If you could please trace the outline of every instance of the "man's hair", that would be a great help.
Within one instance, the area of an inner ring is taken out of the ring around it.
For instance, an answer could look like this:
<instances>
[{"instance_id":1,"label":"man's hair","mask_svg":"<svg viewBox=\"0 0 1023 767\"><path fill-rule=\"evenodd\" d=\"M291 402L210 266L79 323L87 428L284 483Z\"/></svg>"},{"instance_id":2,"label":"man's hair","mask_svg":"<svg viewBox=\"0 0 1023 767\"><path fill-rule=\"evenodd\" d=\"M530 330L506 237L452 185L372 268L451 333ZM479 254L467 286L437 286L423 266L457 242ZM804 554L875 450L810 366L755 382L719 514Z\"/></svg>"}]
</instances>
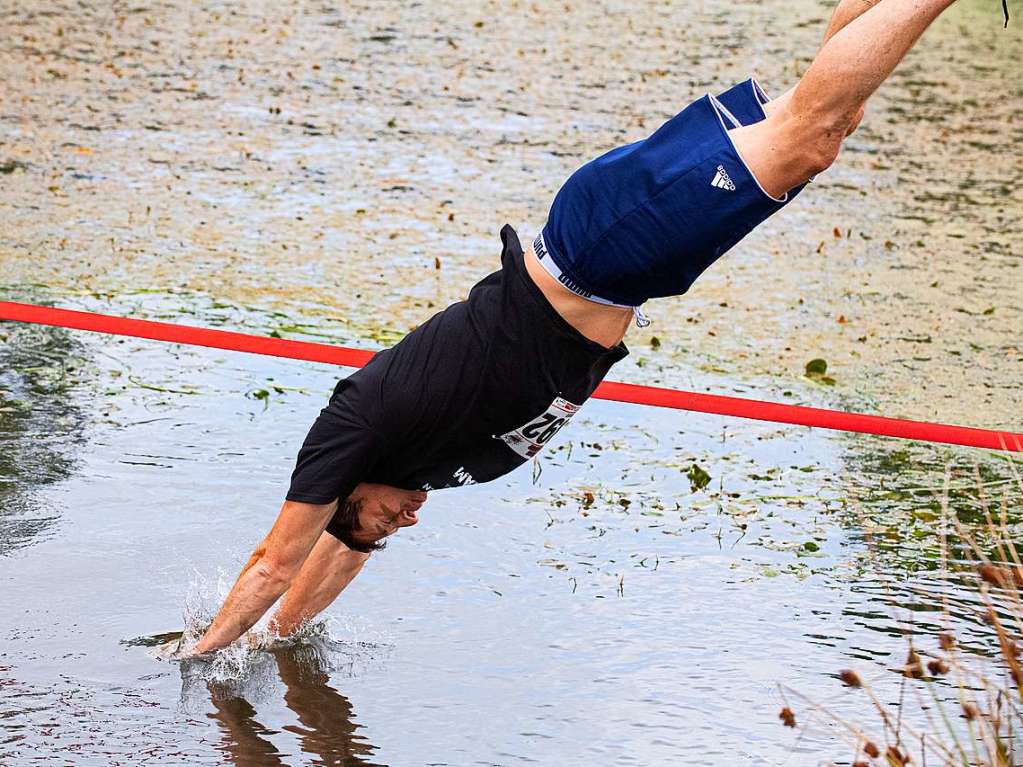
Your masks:
<instances>
[{"instance_id":1,"label":"man's hair","mask_svg":"<svg viewBox=\"0 0 1023 767\"><path fill-rule=\"evenodd\" d=\"M338 508L328 526L330 533L336 537L350 549L362 553L372 553L386 548L386 542L382 540L366 543L361 543L354 540L354 533L360 530L359 514L362 508L362 501L346 498L339 502Z\"/></svg>"}]
</instances>

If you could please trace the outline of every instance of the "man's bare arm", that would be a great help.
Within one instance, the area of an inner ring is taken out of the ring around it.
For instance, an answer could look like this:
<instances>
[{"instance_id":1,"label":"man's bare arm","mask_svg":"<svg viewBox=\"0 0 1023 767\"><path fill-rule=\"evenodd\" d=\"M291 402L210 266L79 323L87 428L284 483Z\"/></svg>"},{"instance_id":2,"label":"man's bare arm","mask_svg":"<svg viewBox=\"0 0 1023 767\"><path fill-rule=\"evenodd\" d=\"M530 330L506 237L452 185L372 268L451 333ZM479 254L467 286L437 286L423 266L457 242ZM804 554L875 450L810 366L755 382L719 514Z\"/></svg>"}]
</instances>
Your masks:
<instances>
[{"instance_id":1,"label":"man's bare arm","mask_svg":"<svg viewBox=\"0 0 1023 767\"><path fill-rule=\"evenodd\" d=\"M270 629L282 636L290 635L306 622L330 605L360 572L371 555L351 550L331 534L323 532L285 596L270 623Z\"/></svg>"},{"instance_id":2,"label":"man's bare arm","mask_svg":"<svg viewBox=\"0 0 1023 767\"><path fill-rule=\"evenodd\" d=\"M285 596L269 627L280 635L288 635L330 605L359 573L370 555L351 550L334 535L323 532ZM418 518L416 513L426 501L426 492L412 491L374 483L360 483L348 498L359 505L360 514L369 527L387 535L400 528L415 524Z\"/></svg>"},{"instance_id":3,"label":"man's bare arm","mask_svg":"<svg viewBox=\"0 0 1023 767\"><path fill-rule=\"evenodd\" d=\"M317 505L285 501L271 531L255 550L243 569L216 618L193 650L200 653L218 649L231 643L252 627L290 586L337 507L336 503Z\"/></svg>"}]
</instances>

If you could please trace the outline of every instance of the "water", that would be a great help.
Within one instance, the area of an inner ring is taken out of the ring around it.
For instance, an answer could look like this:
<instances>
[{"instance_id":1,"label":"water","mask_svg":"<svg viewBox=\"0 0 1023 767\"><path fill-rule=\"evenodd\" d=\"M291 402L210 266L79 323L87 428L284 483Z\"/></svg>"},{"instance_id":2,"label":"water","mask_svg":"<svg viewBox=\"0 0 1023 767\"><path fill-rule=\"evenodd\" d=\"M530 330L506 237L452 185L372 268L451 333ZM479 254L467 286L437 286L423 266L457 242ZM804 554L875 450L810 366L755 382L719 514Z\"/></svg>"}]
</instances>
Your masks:
<instances>
[{"instance_id":1,"label":"water","mask_svg":"<svg viewBox=\"0 0 1023 767\"><path fill-rule=\"evenodd\" d=\"M30 420L9 424L5 445L19 471L5 485L5 531L13 544L0 562L5 757L16 763L51 762L58 754L75 753L74 764L104 764L116 757L146 763L304 764L298 753L330 763L449 764L542 762L797 764L834 755L827 729L795 745L776 720L783 683L837 708L866 713L832 678L838 669L857 662L885 680L884 668L901 663L904 646L889 599L912 593L914 559L865 551L848 487L872 488L854 463L885 449L896 461L913 462L897 447L760 424L725 424L718 418L592 401L538 464L490 485L433 493L420 525L398 535L315 629L293 646L238 650L213 666L172 662L151 647L205 620L274 516L299 439L332 387L335 371L325 366L45 330L15 328L5 348L16 356L29 346L61 350L57 360L23 372L7 363L5 405L26 394L49 404L47 427ZM894 514L911 526L913 503L868 504L895 528ZM962 591L961 583L924 577L934 599ZM710 484L694 492L687 470L695 463L711 474ZM250 393L277 385L266 404Z\"/></svg>"},{"instance_id":2,"label":"water","mask_svg":"<svg viewBox=\"0 0 1023 767\"><path fill-rule=\"evenodd\" d=\"M874 726L870 705L834 677L850 665L876 683L883 700L897 701L908 626L931 648L934 630L950 622L971 652L991 652L970 580L941 566L935 494L952 464L955 512L975 522L982 507L973 464L988 495L1020 509L1005 461L995 456L592 401L537 462L493 484L433 494L417 527L402 531L320 622L295 642L238 649L212 665L170 661L157 645L200 626L277 513L297 447L340 372L324 366L43 329L3 326L0 376L0 764L686 764L797 765L847 761L852 754L826 716L800 737L776 719L786 701L808 720L789 687L848 719ZM587 6L571 9L573 23L553 30L542 10L482 4L234 7L161 4L119 12L78 7L5 8L1 158L22 163L2 177L5 218L0 247L2 297L373 348L395 339L496 264L497 227L507 219L531 233L560 180L583 158L647 130L685 99L740 78L754 65L768 84L790 82L822 31L817 4L705 3L696 8ZM1016 429L1021 395L1019 227L1021 93L1011 62L1021 59L1018 25L1003 34L995 4L962 3L932 31L883 94L837 166L792 208L711 271L689 297L652 305L653 328L629 338L633 353L615 379ZM804 363L826 355L834 388L801 378ZM607 31L609 18L631 31L628 56ZM695 464L712 477L701 490L688 477Z\"/></svg>"}]
</instances>

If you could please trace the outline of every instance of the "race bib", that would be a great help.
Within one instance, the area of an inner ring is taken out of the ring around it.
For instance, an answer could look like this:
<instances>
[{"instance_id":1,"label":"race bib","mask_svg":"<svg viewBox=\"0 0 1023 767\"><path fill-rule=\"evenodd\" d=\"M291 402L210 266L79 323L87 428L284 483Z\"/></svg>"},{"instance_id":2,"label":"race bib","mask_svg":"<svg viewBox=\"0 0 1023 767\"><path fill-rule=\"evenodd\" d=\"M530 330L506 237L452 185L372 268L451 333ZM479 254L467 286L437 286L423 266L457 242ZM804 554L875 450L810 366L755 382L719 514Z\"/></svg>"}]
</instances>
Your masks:
<instances>
[{"instance_id":1,"label":"race bib","mask_svg":"<svg viewBox=\"0 0 1023 767\"><path fill-rule=\"evenodd\" d=\"M558 396L551 404L545 412L537 417L532 419L523 426L498 437L524 458L530 458L542 449L581 407Z\"/></svg>"}]
</instances>

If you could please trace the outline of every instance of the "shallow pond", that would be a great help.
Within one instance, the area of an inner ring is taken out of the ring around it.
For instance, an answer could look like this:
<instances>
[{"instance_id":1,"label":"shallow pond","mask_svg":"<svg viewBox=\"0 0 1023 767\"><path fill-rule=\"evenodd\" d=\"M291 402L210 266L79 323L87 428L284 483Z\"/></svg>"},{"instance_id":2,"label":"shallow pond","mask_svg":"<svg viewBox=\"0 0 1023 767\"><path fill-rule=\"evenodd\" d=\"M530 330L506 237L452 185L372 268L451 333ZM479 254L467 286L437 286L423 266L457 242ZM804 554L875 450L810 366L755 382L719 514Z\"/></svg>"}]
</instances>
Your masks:
<instances>
[{"instance_id":1,"label":"shallow pond","mask_svg":"<svg viewBox=\"0 0 1023 767\"><path fill-rule=\"evenodd\" d=\"M941 490L951 466L951 508L962 520L977 521L989 500L1008 500L1013 533L1022 515L1009 464L998 456L592 401L535 463L493 484L432 494L419 526L399 534L334 607L297 642L226 653L214 665L163 660L158 645L205 620L276 513L299 443L341 371L326 366L3 324L0 340L0 764L616 764L799 765L849 761L852 753L827 715L797 734L777 720L795 690L851 721L874 722L869 704L837 681L838 670L855 666L886 701L898 702L906 631L926 646L947 623L978 658L991 650L969 578L941 566ZM776 92L807 66L828 10L817 2L508 4L486 3L155 3L128 7L1 2L0 80L0 297L379 349L494 268L499 225L510 220L526 239L543 220L550 197L572 168L602 150L645 134L687 100L756 72ZM629 335L631 354L612 379L1018 430L1023 394L1022 110L1020 23L1003 32L997 3L963 0L936 25L884 89L834 170L710 271L685 299L651 303L652 328ZM803 378L806 361L825 355L834 387Z\"/></svg>"},{"instance_id":2,"label":"shallow pond","mask_svg":"<svg viewBox=\"0 0 1023 767\"><path fill-rule=\"evenodd\" d=\"M534 465L492 484L431 494L420 525L398 535L319 624L293 645L231 652L212 664L163 661L154 646L208 615L275 514L298 443L335 381L336 369L326 366L32 328L5 328L3 388L4 466L0 608L3 756L15 763L238 763L466 764L561 763L804 764L846 754L825 721L797 741L777 720L786 684L848 716L869 717L862 700L835 681L836 671L853 664L894 696L889 670L902 663L904 609L960 595L954 612L967 642L972 628L968 588L933 567L934 527L914 536L945 459L969 467L976 455L937 453L892 443L594 401ZM210 308L191 320L259 325L252 313ZM869 550L862 540L863 521L884 523L896 544ZM1005 460L982 459L994 495L1004 485ZM149 314L166 310L148 295Z\"/></svg>"}]
</instances>

